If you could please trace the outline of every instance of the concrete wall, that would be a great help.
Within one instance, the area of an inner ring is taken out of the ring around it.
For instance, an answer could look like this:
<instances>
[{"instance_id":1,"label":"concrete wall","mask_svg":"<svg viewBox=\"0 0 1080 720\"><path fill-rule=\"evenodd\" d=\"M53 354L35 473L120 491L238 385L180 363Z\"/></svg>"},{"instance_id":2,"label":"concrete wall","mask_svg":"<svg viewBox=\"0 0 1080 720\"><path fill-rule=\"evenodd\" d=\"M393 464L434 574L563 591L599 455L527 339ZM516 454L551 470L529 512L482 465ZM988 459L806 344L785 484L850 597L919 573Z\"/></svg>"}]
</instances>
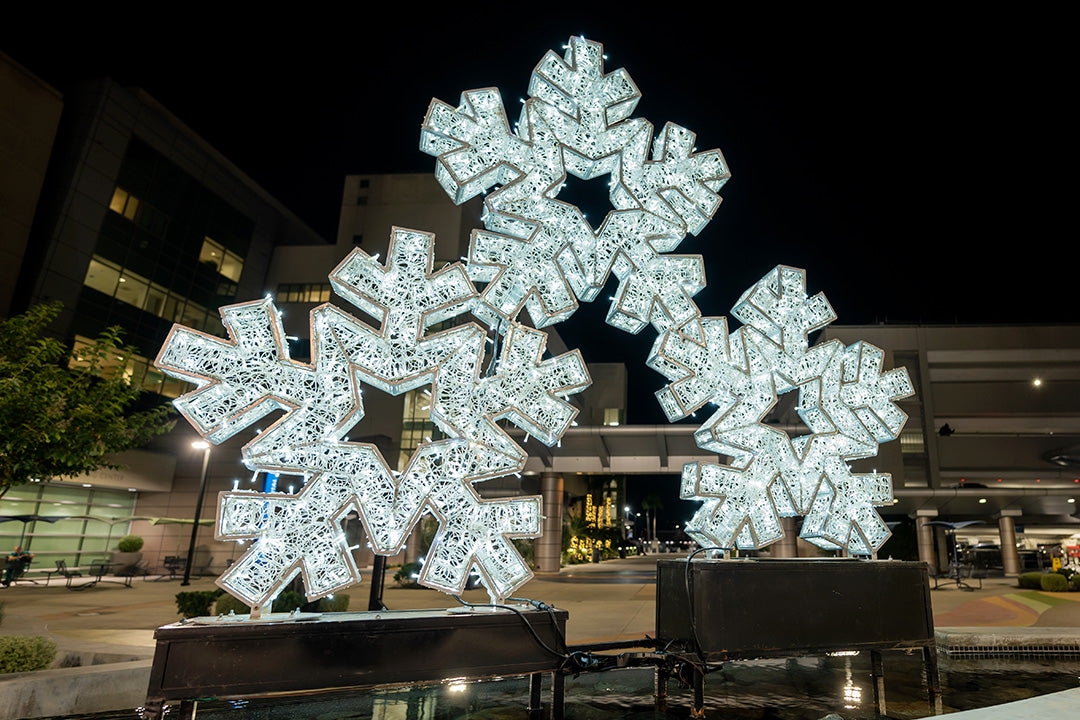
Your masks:
<instances>
[{"instance_id":1,"label":"concrete wall","mask_svg":"<svg viewBox=\"0 0 1080 720\"><path fill-rule=\"evenodd\" d=\"M12 309L12 301L52 148L63 105L62 95L0 52L0 317L6 317Z\"/></svg>"},{"instance_id":2,"label":"concrete wall","mask_svg":"<svg viewBox=\"0 0 1080 720\"><path fill-rule=\"evenodd\" d=\"M145 702L152 660L138 661L10 674L0 676L0 719L57 717L137 708Z\"/></svg>"}]
</instances>

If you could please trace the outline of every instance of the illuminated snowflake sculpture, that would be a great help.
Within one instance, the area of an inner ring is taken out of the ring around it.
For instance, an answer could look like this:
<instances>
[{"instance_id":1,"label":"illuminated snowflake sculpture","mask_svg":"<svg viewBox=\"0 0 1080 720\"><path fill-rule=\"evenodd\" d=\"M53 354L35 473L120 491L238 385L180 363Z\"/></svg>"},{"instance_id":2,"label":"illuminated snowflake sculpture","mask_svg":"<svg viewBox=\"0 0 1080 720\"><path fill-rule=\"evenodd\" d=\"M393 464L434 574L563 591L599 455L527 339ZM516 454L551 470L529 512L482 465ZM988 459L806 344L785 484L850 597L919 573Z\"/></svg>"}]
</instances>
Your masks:
<instances>
[{"instance_id":1,"label":"illuminated snowflake sculpture","mask_svg":"<svg viewBox=\"0 0 1080 720\"><path fill-rule=\"evenodd\" d=\"M420 149L437 157L436 177L456 203L486 191L484 229L473 232L467 271L474 281L485 283L474 313L490 322L515 318L524 307L539 328L566 319L581 301L592 301L613 271L620 282L606 321L635 334L651 323L659 334L647 363L673 381L657 395L670 420L679 419L712 401L719 409L695 435L700 447L732 458L729 465L689 463L683 471L682 497L705 500L686 532L706 546L757 548L781 538L779 516L805 515L802 537L821 546L870 555L890 534L874 508L891 500L891 480L887 474L852 474L847 461L876 454L877 444L897 437L907 417L893 402L913 393L904 369L881 374L882 351L860 342L845 349L837 340L809 349L807 336L836 317L822 295L807 299L803 271L780 266L742 296L733 313L747 325L729 336L724 318L704 318L691 298L706 284L700 256L669 256L688 232L698 234L719 206L718 190L730 176L720 151L695 152L693 132L669 123L655 142L649 122L630 117L641 94L623 69L604 74L602 45L574 36L561 57L549 51L534 70L518 123L511 129L497 89L465 91L457 108L433 100L424 122ZM577 208L556 199L568 173L587 180L608 173L612 210L595 232ZM811 433L794 439L762 422L782 392L799 390L799 412Z\"/></svg>"},{"instance_id":2,"label":"illuminated snowflake sculpture","mask_svg":"<svg viewBox=\"0 0 1080 720\"><path fill-rule=\"evenodd\" d=\"M588 385L589 377L578 351L542 361L547 335L515 322L523 308L538 328L565 320L581 301L592 301L613 272L620 281L606 321L630 333L652 325L659 334L647 362L671 381L657 396L670 419L682 418L711 401L719 409L695 434L700 447L731 457L730 464L692 463L683 468L682 496L705 501L686 531L704 545L758 547L781 537L779 516L805 515L802 536L819 545L868 555L889 536L875 509L892 496L888 474L852 474L848 461L876 454L877 444L897 437L907 417L893 403L912 392L903 369L881 374L882 351L860 342L846 348L836 340L810 349L807 335L835 318L824 296L807 298L803 272L780 266L747 292L732 311L745 325L730 335L724 318L703 318L692 297L706 285L701 256L671 254L688 233L698 234L716 212L728 170L720 151L696 152L693 133L669 122L654 141L652 124L630 117L641 95L623 69L604 75L602 46L575 36L562 58L550 52L536 66L518 123L510 129L498 90L465 91L458 108L433 100L424 122L420 148L438 158L436 177L458 204L486 190L484 228L473 232L467 264L432 272L432 235L395 227L385 266L356 249L329 275L334 291L380 322L377 329L328 304L311 311L312 364L290 360L278 312L270 299L222 308L227 341L176 325L155 362L161 370L199 386L175 404L207 439L219 443L276 410L285 414L243 448L244 461L252 470L304 476L298 494L232 491L220 494L217 538L254 542L217 582L256 609L265 608L285 583L301 573L310 599L331 593L360 580L340 525L350 512L360 517L376 554L396 554L424 512L435 514L440 523L419 582L450 593L461 593L470 572L477 571L495 601L506 597L532 576L509 539L540 535L540 498L483 500L472 484L520 471L527 455L495 422L506 419L550 446L558 441L577 412L564 399ZM401 473L391 470L373 445L348 441L346 433L363 415L362 382L394 395L430 385L432 420L447 438L421 444ZM568 173L587 180L608 174L612 209L596 231L576 207L556 199ZM763 422L781 392L799 390L799 412L811 433L792 439ZM501 349L496 363L484 363L489 337L472 322L429 334L428 327L469 312L491 325Z\"/></svg>"},{"instance_id":3,"label":"illuminated snowflake sculpture","mask_svg":"<svg viewBox=\"0 0 1080 720\"><path fill-rule=\"evenodd\" d=\"M311 311L312 366L290 360L278 312L270 299L222 308L229 341L175 326L155 363L165 372L199 386L176 401L177 408L209 440L219 443L277 409L286 413L243 448L244 461L253 470L301 475L307 480L297 495L235 491L220 493L217 539L255 540L241 559L218 580L220 585L255 608L265 607L287 582L301 572L309 599L326 595L360 581L340 527L342 518L351 511L359 514L376 553L397 554L424 512L431 512L441 521L419 581L450 593L461 593L471 570L477 570L494 599L503 599L533 575L508 540L540 535L540 498L482 500L471 483L520 471L527 455L495 422L505 418L549 445L558 441L577 413L564 399L590 382L579 352L543 361L546 334L515 324L508 325L495 373L480 377L488 334L472 323L427 336L424 328L468 311L476 292L459 264L432 274L433 235L395 228L386 265L355 249L329 277L336 291L382 323L378 330L332 306L323 305ZM431 384L433 420L448 438L420 445L401 474L392 472L373 445L347 442L346 433L362 417L361 380L393 394Z\"/></svg>"}]
</instances>

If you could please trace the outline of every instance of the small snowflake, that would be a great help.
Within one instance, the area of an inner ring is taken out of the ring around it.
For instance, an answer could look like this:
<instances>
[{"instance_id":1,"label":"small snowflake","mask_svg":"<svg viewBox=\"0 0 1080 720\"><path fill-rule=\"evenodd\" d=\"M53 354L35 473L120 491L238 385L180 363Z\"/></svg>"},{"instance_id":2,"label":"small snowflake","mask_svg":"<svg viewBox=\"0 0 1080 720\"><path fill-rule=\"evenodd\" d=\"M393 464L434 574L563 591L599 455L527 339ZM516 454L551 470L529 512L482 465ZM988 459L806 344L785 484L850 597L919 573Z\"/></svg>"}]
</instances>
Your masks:
<instances>
[{"instance_id":1,"label":"small snowflake","mask_svg":"<svg viewBox=\"0 0 1080 720\"><path fill-rule=\"evenodd\" d=\"M732 313L748 324L727 336L724 319L709 318L659 337L649 364L675 381L658 393L662 405L673 419L686 416L710 401L719 407L695 435L700 447L731 457L730 464L690 463L683 470L682 497L706 500L687 527L687 533L703 544L725 547L760 547L782 537L779 516L807 515L801 537L825 547L844 547L855 553L868 554L877 549L890 535L874 508L886 504L892 496L888 474L854 475L846 462L876 454L878 443L897 438L907 418L894 402L914 392L903 369L882 373L882 351L862 342L846 348L837 340L809 348L808 335L836 317L823 295L807 298L803 271L779 266L740 298ZM764 422L781 392L799 391L798 413L811 432L794 438Z\"/></svg>"}]
</instances>

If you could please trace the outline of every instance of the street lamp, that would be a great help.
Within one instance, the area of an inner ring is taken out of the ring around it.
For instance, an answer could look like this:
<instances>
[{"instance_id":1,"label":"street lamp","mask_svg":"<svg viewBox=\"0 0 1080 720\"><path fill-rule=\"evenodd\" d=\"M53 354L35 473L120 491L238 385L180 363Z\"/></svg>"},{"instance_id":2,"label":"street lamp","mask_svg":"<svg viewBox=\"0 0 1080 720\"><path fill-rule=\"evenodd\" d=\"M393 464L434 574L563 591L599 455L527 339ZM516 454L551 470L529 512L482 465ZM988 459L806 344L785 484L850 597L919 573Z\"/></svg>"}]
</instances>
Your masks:
<instances>
[{"instance_id":1,"label":"street lamp","mask_svg":"<svg viewBox=\"0 0 1080 720\"><path fill-rule=\"evenodd\" d=\"M181 586L190 586L190 576L192 567L197 535L206 486L208 469L211 450L210 443L204 440L192 442L192 448L203 450L203 457L200 486L194 517L188 553L186 560L185 570Z\"/></svg>"}]
</instances>

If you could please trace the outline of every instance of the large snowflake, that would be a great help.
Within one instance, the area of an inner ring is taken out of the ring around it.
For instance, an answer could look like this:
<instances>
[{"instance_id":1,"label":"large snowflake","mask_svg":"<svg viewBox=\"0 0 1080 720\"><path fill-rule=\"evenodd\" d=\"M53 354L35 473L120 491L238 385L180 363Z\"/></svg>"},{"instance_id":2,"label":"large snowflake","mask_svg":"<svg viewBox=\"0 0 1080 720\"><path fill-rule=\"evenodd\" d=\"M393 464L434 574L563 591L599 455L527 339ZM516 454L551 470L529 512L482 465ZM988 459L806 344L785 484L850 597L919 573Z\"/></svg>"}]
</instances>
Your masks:
<instances>
[{"instance_id":1,"label":"large snowflake","mask_svg":"<svg viewBox=\"0 0 1080 720\"><path fill-rule=\"evenodd\" d=\"M590 379L578 352L542 361L546 338L542 332L510 323L493 373L480 375L488 334L472 323L428 336L426 327L467 311L476 293L459 264L431 273L433 235L395 227L386 265L355 249L330 276L336 291L382 322L378 330L332 306L322 305L311 312L312 365L291 361L278 313L270 299L222 308L228 341L176 326L155 363L165 372L200 386L175 404L205 437L219 443L277 409L286 413L243 448L244 461L251 469L303 475L306 484L295 494L232 491L220 494L217 538L256 541L218 581L221 586L254 607L264 607L287 581L301 572L310 598L319 597L360 581L340 524L348 512L358 513L378 554L397 554L424 512L431 512L441 521L420 581L447 592L462 592L470 571L477 570L494 598L504 598L533 575L508 540L540 534L540 498L483 500L471 484L521 470L527 455L495 422L505 418L550 445L559 439L577 412L564 398L584 388ZM349 429L362 417L361 380L392 393L431 384L433 419L448 438L420 445L402 473L392 472L374 446L346 440Z\"/></svg>"},{"instance_id":2,"label":"large snowflake","mask_svg":"<svg viewBox=\"0 0 1080 720\"><path fill-rule=\"evenodd\" d=\"M897 438L906 418L893 402L912 393L905 370L881 373L882 351L860 342L845 349L837 340L811 349L807 335L835 318L823 295L807 299L803 271L779 267L748 291L732 311L746 326L729 335L724 318L704 318L691 298L706 284L700 256L668 256L688 233L701 231L721 201L716 193L730 175L719 151L695 152L693 132L669 123L654 142L650 123L630 117L641 94L623 69L604 74L602 45L574 36L561 57L550 52L536 65L518 123L511 129L497 89L466 91L457 107L433 100L424 122L420 148L438 158L435 175L456 203L493 188L485 199L484 229L473 232L467 273L484 284L475 313L490 321L516 318L524 307L538 327L566 319L581 301L591 301L613 271L620 281L607 321L633 333L652 323L659 335L647 363L673 381L657 395L670 419L683 418L710 401L719 409L695 435L700 447L731 457L730 464L688 464L683 472L682 496L705 501L686 531L704 545L759 547L781 538L780 516L805 515L802 536L820 546L870 555L890 534L874 508L891 500L891 480L887 474L852 474L848 461L875 455L878 443ZM577 208L556 199L568 173L586 179L608 174L612 210L595 232ZM811 432L793 439L764 422L780 393L799 392L799 413Z\"/></svg>"}]
</instances>

